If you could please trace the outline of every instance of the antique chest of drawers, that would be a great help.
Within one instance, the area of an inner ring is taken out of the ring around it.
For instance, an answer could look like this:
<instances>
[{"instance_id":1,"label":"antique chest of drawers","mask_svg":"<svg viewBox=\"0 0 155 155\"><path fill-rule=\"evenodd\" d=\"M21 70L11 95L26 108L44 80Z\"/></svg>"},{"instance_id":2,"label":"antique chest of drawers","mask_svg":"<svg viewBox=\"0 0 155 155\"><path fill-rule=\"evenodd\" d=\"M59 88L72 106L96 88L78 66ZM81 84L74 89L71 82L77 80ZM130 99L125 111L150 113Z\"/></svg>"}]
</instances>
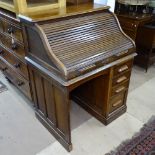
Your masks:
<instances>
[{"instance_id":1,"label":"antique chest of drawers","mask_svg":"<svg viewBox=\"0 0 155 155\"><path fill-rule=\"evenodd\" d=\"M17 87L30 99L31 99L31 95L29 83L29 78L27 66L24 57L25 59L25 53L23 41L22 31L21 26L19 20L18 20L11 14L4 13L3 11L0 11L0 67L4 74L7 79Z\"/></svg>"},{"instance_id":2,"label":"antique chest of drawers","mask_svg":"<svg viewBox=\"0 0 155 155\"><path fill-rule=\"evenodd\" d=\"M117 16L121 25L121 26L125 33L129 36L135 41L136 41L137 34L138 30L138 28L142 26L146 23L150 22L152 20L152 16L148 14L131 15L127 14L117 14Z\"/></svg>"}]
</instances>

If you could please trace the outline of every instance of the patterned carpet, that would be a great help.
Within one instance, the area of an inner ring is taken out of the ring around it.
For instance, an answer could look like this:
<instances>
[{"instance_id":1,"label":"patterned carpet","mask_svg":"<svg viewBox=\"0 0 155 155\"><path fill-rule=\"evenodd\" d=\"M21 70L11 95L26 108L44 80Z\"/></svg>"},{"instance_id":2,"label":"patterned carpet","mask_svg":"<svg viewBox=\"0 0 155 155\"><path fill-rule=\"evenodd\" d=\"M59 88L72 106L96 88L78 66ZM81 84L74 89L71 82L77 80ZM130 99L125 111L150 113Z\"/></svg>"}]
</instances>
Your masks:
<instances>
[{"instance_id":1,"label":"patterned carpet","mask_svg":"<svg viewBox=\"0 0 155 155\"><path fill-rule=\"evenodd\" d=\"M105 155L155 155L155 116L153 116L148 123L146 123L142 129L141 129L139 133L138 133L130 140L128 140L122 143L115 151L112 151L109 153Z\"/></svg>"}]
</instances>

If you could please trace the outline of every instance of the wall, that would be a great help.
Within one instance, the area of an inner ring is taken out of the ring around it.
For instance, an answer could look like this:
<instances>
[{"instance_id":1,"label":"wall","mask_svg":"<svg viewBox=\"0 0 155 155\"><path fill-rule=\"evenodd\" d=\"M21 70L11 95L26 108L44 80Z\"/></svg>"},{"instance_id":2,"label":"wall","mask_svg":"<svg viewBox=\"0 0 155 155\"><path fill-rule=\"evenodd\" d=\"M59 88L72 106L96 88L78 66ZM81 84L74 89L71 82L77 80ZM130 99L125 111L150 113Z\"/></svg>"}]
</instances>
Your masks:
<instances>
[{"instance_id":1,"label":"wall","mask_svg":"<svg viewBox=\"0 0 155 155\"><path fill-rule=\"evenodd\" d=\"M110 9L113 13L114 12L115 4L115 0L94 0L94 3L107 5L111 7Z\"/></svg>"}]
</instances>

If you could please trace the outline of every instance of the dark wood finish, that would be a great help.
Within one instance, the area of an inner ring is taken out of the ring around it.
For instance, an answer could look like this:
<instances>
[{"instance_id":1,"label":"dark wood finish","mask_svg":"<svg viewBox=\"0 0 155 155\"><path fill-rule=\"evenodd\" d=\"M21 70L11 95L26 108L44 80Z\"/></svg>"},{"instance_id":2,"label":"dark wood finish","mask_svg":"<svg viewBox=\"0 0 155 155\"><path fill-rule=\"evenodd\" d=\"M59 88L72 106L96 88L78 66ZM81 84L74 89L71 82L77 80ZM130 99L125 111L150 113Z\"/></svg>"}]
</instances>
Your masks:
<instances>
[{"instance_id":1,"label":"dark wood finish","mask_svg":"<svg viewBox=\"0 0 155 155\"><path fill-rule=\"evenodd\" d=\"M1 68L3 72L6 77L10 81L30 99L31 99L31 94L29 82L29 77L26 63L24 58L25 56L24 43L23 45L22 29L19 20L17 20L12 14L1 10L0 13L0 56Z\"/></svg>"},{"instance_id":2,"label":"dark wood finish","mask_svg":"<svg viewBox=\"0 0 155 155\"><path fill-rule=\"evenodd\" d=\"M147 72L147 70L150 65L154 63L155 59L155 56L153 48L154 38L153 39L154 32L154 28L149 29L149 28L144 25L152 22L153 20L153 16L149 14L137 14L133 15L127 14L117 14L118 18L124 32L134 40L136 44L137 48L136 50L138 54L134 62L135 64L145 68Z\"/></svg>"},{"instance_id":3,"label":"dark wood finish","mask_svg":"<svg viewBox=\"0 0 155 155\"><path fill-rule=\"evenodd\" d=\"M2 67L0 67L3 72L3 73L9 81L10 81L18 88L20 88L18 89L22 91L21 92L25 94L30 100L31 98L31 93L29 85L29 83L26 79L13 69L11 65L4 59L0 57L0 66Z\"/></svg>"},{"instance_id":4,"label":"dark wood finish","mask_svg":"<svg viewBox=\"0 0 155 155\"><path fill-rule=\"evenodd\" d=\"M93 0L67 0L67 4L70 5L76 5L86 3L93 2Z\"/></svg>"},{"instance_id":5,"label":"dark wood finish","mask_svg":"<svg viewBox=\"0 0 155 155\"><path fill-rule=\"evenodd\" d=\"M103 8L86 11L82 12L67 14L60 16L54 16L47 20L44 19L35 21L21 16L20 17L23 26L24 38L24 43L26 46L26 60L28 64L28 68L30 75L32 92L36 110L36 115L43 124L56 138L69 152L72 148L70 122L70 106L71 100L75 101L95 117L106 125L118 117L126 111L126 101L132 65L133 59L135 55L135 49L134 42L121 31L118 21L115 15L109 12L104 6Z\"/></svg>"},{"instance_id":6,"label":"dark wood finish","mask_svg":"<svg viewBox=\"0 0 155 155\"><path fill-rule=\"evenodd\" d=\"M136 45L137 43L137 51L138 55L135 60L135 62L136 64L141 66L145 68L147 73L147 71L149 66L153 64L154 62L155 64L155 22L154 22L147 24L139 28L137 36Z\"/></svg>"},{"instance_id":7,"label":"dark wood finish","mask_svg":"<svg viewBox=\"0 0 155 155\"><path fill-rule=\"evenodd\" d=\"M23 62L10 52L5 49L4 48L0 46L0 56L3 58L12 65L13 68L28 80L29 78L28 74L27 65Z\"/></svg>"},{"instance_id":8,"label":"dark wood finish","mask_svg":"<svg viewBox=\"0 0 155 155\"><path fill-rule=\"evenodd\" d=\"M152 15L148 14L137 14L133 15L127 14L117 14L117 16L121 25L122 28L125 33L129 36L135 41L136 41L137 33L137 32L139 28L140 27L147 23L150 23L148 22L152 21Z\"/></svg>"}]
</instances>

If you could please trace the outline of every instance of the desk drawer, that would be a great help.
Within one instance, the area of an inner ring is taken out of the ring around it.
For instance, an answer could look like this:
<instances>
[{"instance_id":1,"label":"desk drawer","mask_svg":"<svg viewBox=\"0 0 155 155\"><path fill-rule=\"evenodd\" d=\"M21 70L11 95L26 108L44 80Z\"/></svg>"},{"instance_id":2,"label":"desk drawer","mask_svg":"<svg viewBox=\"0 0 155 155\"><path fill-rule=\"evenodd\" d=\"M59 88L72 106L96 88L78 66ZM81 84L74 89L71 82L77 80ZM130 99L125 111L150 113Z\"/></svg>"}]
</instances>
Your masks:
<instances>
[{"instance_id":1,"label":"desk drawer","mask_svg":"<svg viewBox=\"0 0 155 155\"><path fill-rule=\"evenodd\" d=\"M135 23L135 21L127 19L129 20L127 20L119 18L119 21L122 27L123 28L124 28L128 30L135 31L137 30L138 25L139 24Z\"/></svg>"},{"instance_id":2,"label":"desk drawer","mask_svg":"<svg viewBox=\"0 0 155 155\"><path fill-rule=\"evenodd\" d=\"M121 84L124 83L124 82L129 80L130 78L131 71L129 71L125 73L124 74L114 78L113 81L113 85L112 83L113 87Z\"/></svg>"},{"instance_id":3,"label":"desk drawer","mask_svg":"<svg viewBox=\"0 0 155 155\"><path fill-rule=\"evenodd\" d=\"M117 96L112 97L110 101L110 112L112 112L123 105L125 105L126 91L122 93L117 95Z\"/></svg>"},{"instance_id":4,"label":"desk drawer","mask_svg":"<svg viewBox=\"0 0 155 155\"><path fill-rule=\"evenodd\" d=\"M26 64L25 64L18 59L12 54L6 50L0 47L0 56L6 60L6 61L12 65L12 67L26 78L28 79L28 72Z\"/></svg>"},{"instance_id":5,"label":"desk drawer","mask_svg":"<svg viewBox=\"0 0 155 155\"><path fill-rule=\"evenodd\" d=\"M23 59L24 59L25 55L24 47L15 40L5 35L0 33L0 37L1 39L0 40L1 44L2 44L7 48L17 54L17 56L18 56Z\"/></svg>"},{"instance_id":6,"label":"desk drawer","mask_svg":"<svg viewBox=\"0 0 155 155\"><path fill-rule=\"evenodd\" d=\"M129 85L129 81L128 81L126 82L125 82L117 86L112 88L112 91L111 96L114 96L119 94L127 90Z\"/></svg>"},{"instance_id":7,"label":"desk drawer","mask_svg":"<svg viewBox=\"0 0 155 155\"><path fill-rule=\"evenodd\" d=\"M132 64L132 60L116 65L114 68L114 76L116 76L122 74L127 71L131 70Z\"/></svg>"},{"instance_id":8,"label":"desk drawer","mask_svg":"<svg viewBox=\"0 0 155 155\"><path fill-rule=\"evenodd\" d=\"M3 72L6 77L17 87L30 99L31 99L31 95L30 90L29 81L28 81L14 70L6 63L1 59L0 60L0 65Z\"/></svg>"},{"instance_id":9,"label":"desk drawer","mask_svg":"<svg viewBox=\"0 0 155 155\"><path fill-rule=\"evenodd\" d=\"M4 28L4 32L11 36L15 38L21 42L23 42L22 31L20 25L14 24L15 23L10 23L6 21L3 21Z\"/></svg>"}]
</instances>

